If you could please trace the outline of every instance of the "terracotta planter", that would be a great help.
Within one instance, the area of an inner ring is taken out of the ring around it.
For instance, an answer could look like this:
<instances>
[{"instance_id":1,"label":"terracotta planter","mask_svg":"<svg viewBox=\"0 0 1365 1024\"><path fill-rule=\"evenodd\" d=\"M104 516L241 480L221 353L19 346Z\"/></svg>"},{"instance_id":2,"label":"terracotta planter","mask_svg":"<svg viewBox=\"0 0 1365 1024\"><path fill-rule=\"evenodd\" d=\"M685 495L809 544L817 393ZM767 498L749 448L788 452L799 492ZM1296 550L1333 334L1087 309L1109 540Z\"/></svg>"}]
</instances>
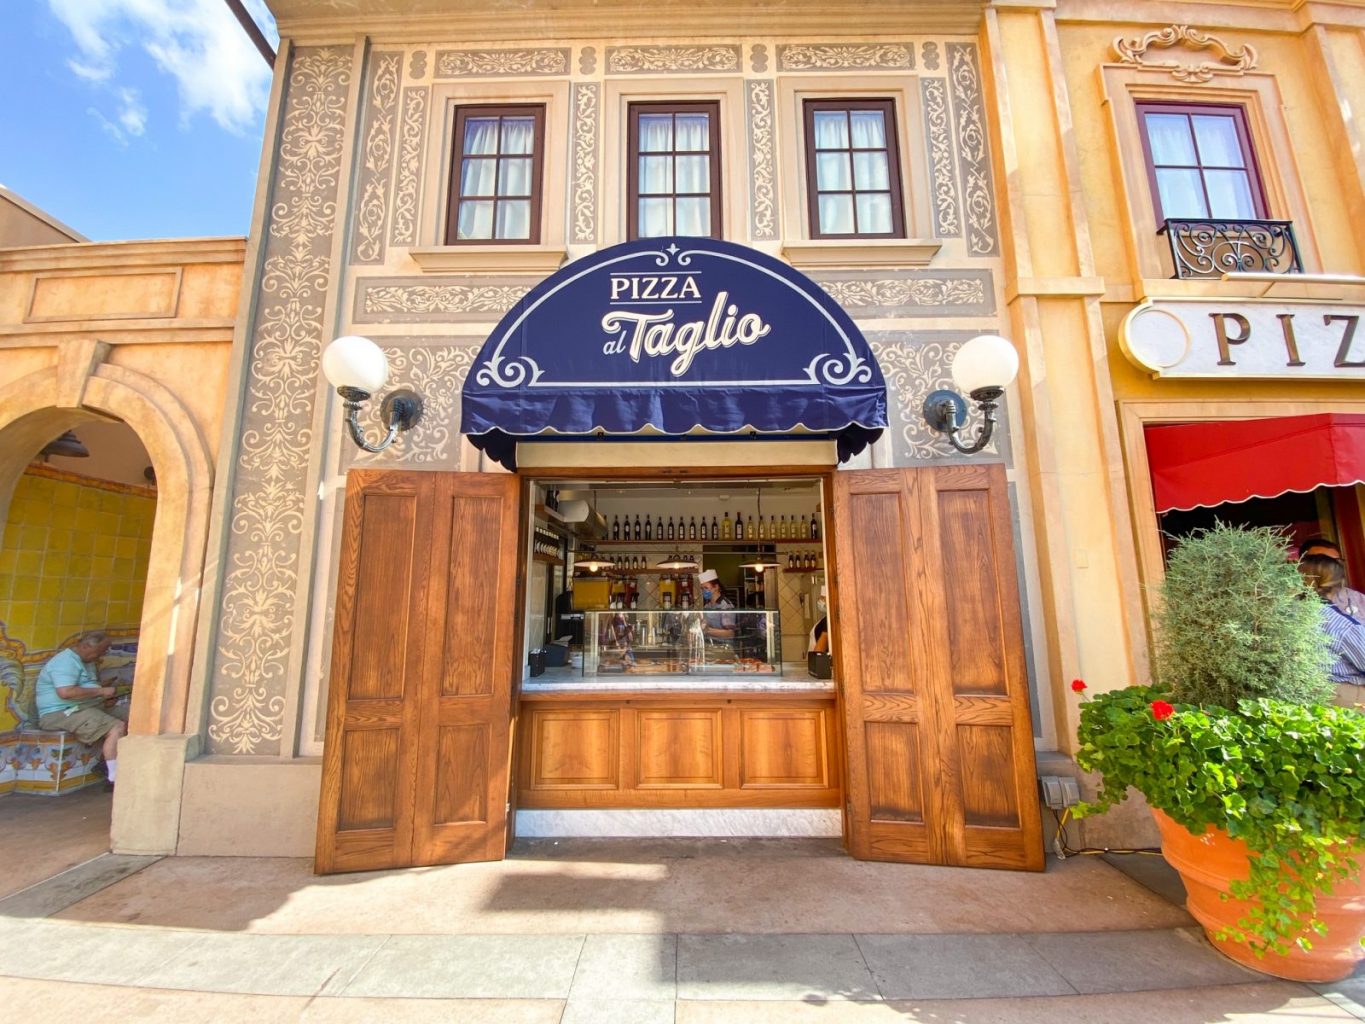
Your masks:
<instances>
[{"instance_id":1,"label":"terracotta planter","mask_svg":"<svg viewBox=\"0 0 1365 1024\"><path fill-rule=\"evenodd\" d=\"M1163 856L1180 874L1188 895L1187 910L1204 928L1211 943L1228 957L1254 970L1290 980L1320 982L1339 980L1349 975L1365 954L1359 940L1365 933L1365 850L1356 856L1363 869L1356 881L1339 881L1330 896L1318 895L1317 916L1328 927L1327 935L1310 935L1313 948L1307 952L1292 944L1286 954L1269 953L1260 958L1244 943L1216 939L1214 933L1237 922L1252 905L1246 900L1220 899L1232 881L1248 877L1248 851L1244 843L1211 826L1198 837L1156 808L1151 809L1162 836Z\"/></svg>"}]
</instances>

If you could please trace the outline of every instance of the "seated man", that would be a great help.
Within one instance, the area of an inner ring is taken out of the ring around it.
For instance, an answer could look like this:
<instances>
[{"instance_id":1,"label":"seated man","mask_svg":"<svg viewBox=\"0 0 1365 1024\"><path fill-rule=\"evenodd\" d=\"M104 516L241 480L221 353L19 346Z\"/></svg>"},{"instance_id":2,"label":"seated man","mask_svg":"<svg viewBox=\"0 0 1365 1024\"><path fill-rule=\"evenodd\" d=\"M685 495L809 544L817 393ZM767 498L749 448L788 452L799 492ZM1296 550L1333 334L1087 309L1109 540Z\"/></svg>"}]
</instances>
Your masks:
<instances>
[{"instance_id":1,"label":"seated man","mask_svg":"<svg viewBox=\"0 0 1365 1024\"><path fill-rule=\"evenodd\" d=\"M80 741L91 745L103 741L102 751L106 762L108 785L115 784L118 744L127 730L128 708L112 705L118 691L113 687L100 685L95 665L113 642L102 631L84 633L73 646L54 655L44 666L37 679L35 696L39 727L46 730L61 730L72 734Z\"/></svg>"}]
</instances>

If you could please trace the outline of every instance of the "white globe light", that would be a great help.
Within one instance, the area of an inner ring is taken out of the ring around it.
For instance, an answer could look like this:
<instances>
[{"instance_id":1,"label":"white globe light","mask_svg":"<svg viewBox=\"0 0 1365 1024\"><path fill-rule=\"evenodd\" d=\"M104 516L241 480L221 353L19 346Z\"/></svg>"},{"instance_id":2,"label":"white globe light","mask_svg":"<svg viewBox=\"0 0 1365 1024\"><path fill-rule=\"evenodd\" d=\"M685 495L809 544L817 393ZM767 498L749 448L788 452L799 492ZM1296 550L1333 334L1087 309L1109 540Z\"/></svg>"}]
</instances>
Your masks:
<instances>
[{"instance_id":1,"label":"white globe light","mask_svg":"<svg viewBox=\"0 0 1365 1024\"><path fill-rule=\"evenodd\" d=\"M959 389L967 395L983 388L997 387L1003 389L1013 381L1018 372L1019 362L1017 351L1009 341L996 335L982 335L971 339L961 346L953 358L951 371L953 379Z\"/></svg>"},{"instance_id":2,"label":"white globe light","mask_svg":"<svg viewBox=\"0 0 1365 1024\"><path fill-rule=\"evenodd\" d=\"M373 394L382 389L387 381L389 372L388 360L379 346L368 338L353 335L338 337L328 345L322 355L322 371L334 388L351 387Z\"/></svg>"}]
</instances>

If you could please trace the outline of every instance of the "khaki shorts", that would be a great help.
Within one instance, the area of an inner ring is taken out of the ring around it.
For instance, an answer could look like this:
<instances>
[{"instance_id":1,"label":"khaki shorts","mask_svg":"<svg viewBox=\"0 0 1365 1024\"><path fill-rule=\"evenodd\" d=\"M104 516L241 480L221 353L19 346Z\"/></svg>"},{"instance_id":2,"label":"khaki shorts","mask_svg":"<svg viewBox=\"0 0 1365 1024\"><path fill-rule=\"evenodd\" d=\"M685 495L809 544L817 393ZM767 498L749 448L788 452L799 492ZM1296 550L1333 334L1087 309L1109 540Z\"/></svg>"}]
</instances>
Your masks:
<instances>
[{"instance_id":1,"label":"khaki shorts","mask_svg":"<svg viewBox=\"0 0 1365 1024\"><path fill-rule=\"evenodd\" d=\"M126 705L116 705L108 708L94 707L80 708L70 713L52 712L39 717L39 726L46 730L61 730L72 734L83 743L92 744L97 743L117 724L127 722L130 708Z\"/></svg>"}]
</instances>

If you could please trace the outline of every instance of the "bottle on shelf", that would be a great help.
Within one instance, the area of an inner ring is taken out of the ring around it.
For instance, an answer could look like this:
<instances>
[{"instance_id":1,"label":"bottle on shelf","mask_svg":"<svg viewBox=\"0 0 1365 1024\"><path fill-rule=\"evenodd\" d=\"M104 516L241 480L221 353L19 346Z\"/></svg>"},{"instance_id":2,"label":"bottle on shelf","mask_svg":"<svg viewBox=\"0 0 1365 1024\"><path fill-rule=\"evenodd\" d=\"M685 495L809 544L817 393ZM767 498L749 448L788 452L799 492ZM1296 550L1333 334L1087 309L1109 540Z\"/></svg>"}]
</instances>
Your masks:
<instances>
[{"instance_id":1,"label":"bottle on shelf","mask_svg":"<svg viewBox=\"0 0 1365 1024\"><path fill-rule=\"evenodd\" d=\"M766 525L761 515L756 515L752 521L751 531L756 539L762 540L766 538Z\"/></svg>"},{"instance_id":2,"label":"bottle on shelf","mask_svg":"<svg viewBox=\"0 0 1365 1024\"><path fill-rule=\"evenodd\" d=\"M780 518L778 539L788 539L790 535L789 530L789 526L786 515L784 513Z\"/></svg>"},{"instance_id":3,"label":"bottle on shelf","mask_svg":"<svg viewBox=\"0 0 1365 1024\"><path fill-rule=\"evenodd\" d=\"M820 540L820 528L816 512L813 511L810 519L809 534L810 539L815 540Z\"/></svg>"},{"instance_id":4,"label":"bottle on shelf","mask_svg":"<svg viewBox=\"0 0 1365 1024\"><path fill-rule=\"evenodd\" d=\"M775 515L770 514L768 523L767 536L770 539L778 539L778 528Z\"/></svg>"},{"instance_id":5,"label":"bottle on shelf","mask_svg":"<svg viewBox=\"0 0 1365 1024\"><path fill-rule=\"evenodd\" d=\"M733 539L734 533L734 526L727 510L724 514L721 524L721 539L725 540L729 540Z\"/></svg>"},{"instance_id":6,"label":"bottle on shelf","mask_svg":"<svg viewBox=\"0 0 1365 1024\"><path fill-rule=\"evenodd\" d=\"M745 525L742 517L742 513L737 512L734 527L734 536L736 540L744 540L745 536Z\"/></svg>"},{"instance_id":7,"label":"bottle on shelf","mask_svg":"<svg viewBox=\"0 0 1365 1024\"><path fill-rule=\"evenodd\" d=\"M613 516L612 533L612 538L615 542L621 540L619 516Z\"/></svg>"},{"instance_id":8,"label":"bottle on shelf","mask_svg":"<svg viewBox=\"0 0 1365 1024\"><path fill-rule=\"evenodd\" d=\"M695 515L689 518L688 531L688 541L696 541L698 538L698 533Z\"/></svg>"},{"instance_id":9,"label":"bottle on shelf","mask_svg":"<svg viewBox=\"0 0 1365 1024\"><path fill-rule=\"evenodd\" d=\"M642 528L638 512L635 517L633 528L633 539L638 541L642 539Z\"/></svg>"},{"instance_id":10,"label":"bottle on shelf","mask_svg":"<svg viewBox=\"0 0 1365 1024\"><path fill-rule=\"evenodd\" d=\"M671 542L676 539L676 530L674 520L671 515L666 526L667 540Z\"/></svg>"},{"instance_id":11,"label":"bottle on shelf","mask_svg":"<svg viewBox=\"0 0 1365 1024\"><path fill-rule=\"evenodd\" d=\"M653 540L654 534L653 521L646 517L644 525L644 538L647 542Z\"/></svg>"},{"instance_id":12,"label":"bottle on shelf","mask_svg":"<svg viewBox=\"0 0 1365 1024\"><path fill-rule=\"evenodd\" d=\"M719 527L718 526L717 517L713 514L709 534L709 539L714 541L720 539Z\"/></svg>"}]
</instances>

